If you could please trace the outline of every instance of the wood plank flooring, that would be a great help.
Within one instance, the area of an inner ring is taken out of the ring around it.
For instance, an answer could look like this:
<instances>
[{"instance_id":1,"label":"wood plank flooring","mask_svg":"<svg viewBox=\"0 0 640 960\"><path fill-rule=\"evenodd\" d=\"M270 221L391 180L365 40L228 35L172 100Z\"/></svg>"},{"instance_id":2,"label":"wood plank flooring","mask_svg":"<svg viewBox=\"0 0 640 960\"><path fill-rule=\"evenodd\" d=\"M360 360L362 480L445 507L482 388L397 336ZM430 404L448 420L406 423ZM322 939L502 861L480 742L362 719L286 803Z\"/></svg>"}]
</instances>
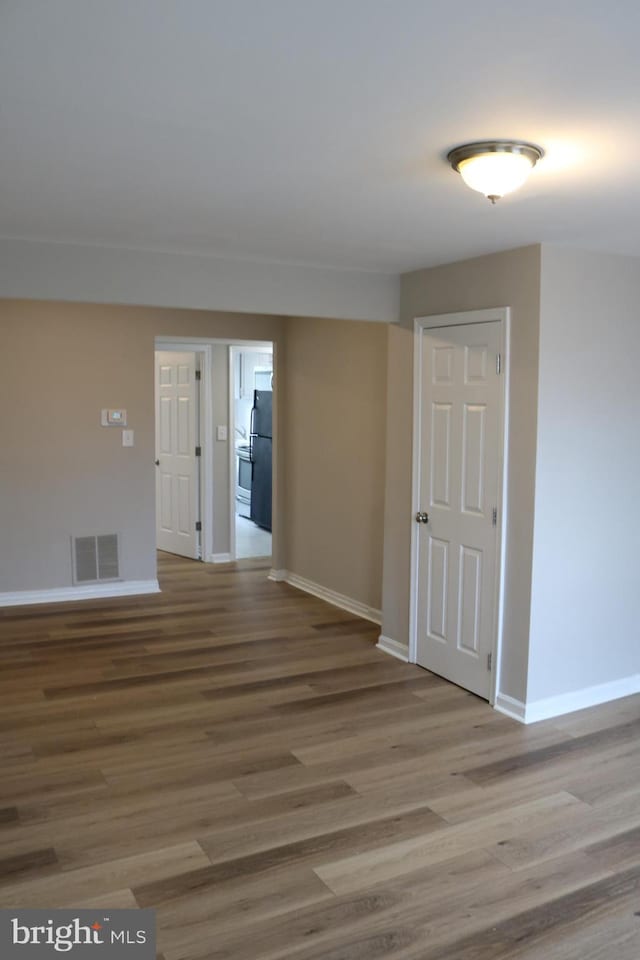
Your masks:
<instances>
[{"instance_id":1,"label":"wood plank flooring","mask_svg":"<svg viewBox=\"0 0 640 960\"><path fill-rule=\"evenodd\" d=\"M0 610L0 907L143 907L157 910L159 955L166 960L466 960L639 960L640 943L640 697L528 727L502 717L481 700L416 667L403 664L375 650L378 628L285 585L269 582L262 561L212 567L161 554L159 572L163 593L156 596Z\"/></svg>"}]
</instances>

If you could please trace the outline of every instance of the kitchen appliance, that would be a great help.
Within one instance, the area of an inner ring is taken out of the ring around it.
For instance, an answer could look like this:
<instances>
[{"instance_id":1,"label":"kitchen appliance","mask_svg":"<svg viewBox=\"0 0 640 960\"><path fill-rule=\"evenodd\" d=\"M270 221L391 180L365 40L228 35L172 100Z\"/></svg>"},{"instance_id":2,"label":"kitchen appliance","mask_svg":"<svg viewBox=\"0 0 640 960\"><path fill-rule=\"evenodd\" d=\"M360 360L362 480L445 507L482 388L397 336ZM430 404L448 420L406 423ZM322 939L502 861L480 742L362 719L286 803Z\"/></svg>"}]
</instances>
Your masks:
<instances>
[{"instance_id":1,"label":"kitchen appliance","mask_svg":"<svg viewBox=\"0 0 640 960\"><path fill-rule=\"evenodd\" d=\"M250 519L264 529L271 531L272 519L272 391L255 389L254 394L254 404L251 412L250 431L250 455L252 466L252 473Z\"/></svg>"},{"instance_id":2,"label":"kitchen appliance","mask_svg":"<svg viewBox=\"0 0 640 960\"><path fill-rule=\"evenodd\" d=\"M236 495L237 504L236 512L240 515L249 518L250 514L252 475L253 470L250 453L250 447L249 443L236 443L237 468L236 487Z\"/></svg>"}]
</instances>

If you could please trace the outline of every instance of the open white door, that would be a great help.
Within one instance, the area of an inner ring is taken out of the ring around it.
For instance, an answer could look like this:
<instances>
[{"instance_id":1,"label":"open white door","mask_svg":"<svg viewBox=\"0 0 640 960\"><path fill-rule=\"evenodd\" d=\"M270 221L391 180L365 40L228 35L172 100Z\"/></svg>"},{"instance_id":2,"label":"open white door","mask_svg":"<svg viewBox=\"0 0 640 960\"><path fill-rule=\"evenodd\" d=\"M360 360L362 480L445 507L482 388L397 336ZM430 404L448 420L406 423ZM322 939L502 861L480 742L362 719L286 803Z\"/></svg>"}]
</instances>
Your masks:
<instances>
[{"instance_id":1,"label":"open white door","mask_svg":"<svg viewBox=\"0 0 640 960\"><path fill-rule=\"evenodd\" d=\"M198 499L199 484L198 459L196 455L197 433L197 404L196 353L159 352L155 354L156 374L156 520L158 549L196 559L200 557L199 536L196 527L199 518Z\"/></svg>"},{"instance_id":2,"label":"open white door","mask_svg":"<svg viewBox=\"0 0 640 960\"><path fill-rule=\"evenodd\" d=\"M488 700L491 696L492 658L497 633L498 517L502 455L502 392L500 368L501 322L497 320L421 330L419 341L417 400L420 426L416 437L417 487L415 596L416 659L419 664Z\"/></svg>"}]
</instances>

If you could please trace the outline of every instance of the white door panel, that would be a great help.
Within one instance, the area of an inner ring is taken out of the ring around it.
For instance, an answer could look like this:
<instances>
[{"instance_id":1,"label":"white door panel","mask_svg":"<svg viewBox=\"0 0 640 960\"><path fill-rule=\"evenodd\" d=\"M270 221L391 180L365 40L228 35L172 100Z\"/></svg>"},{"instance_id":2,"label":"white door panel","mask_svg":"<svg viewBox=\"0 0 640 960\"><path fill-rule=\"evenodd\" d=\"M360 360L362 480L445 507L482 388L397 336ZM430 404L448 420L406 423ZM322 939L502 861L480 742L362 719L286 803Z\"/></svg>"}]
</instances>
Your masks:
<instances>
[{"instance_id":1,"label":"white door panel","mask_svg":"<svg viewBox=\"0 0 640 960\"><path fill-rule=\"evenodd\" d=\"M193 558L199 556L196 523L198 517L198 460L196 456L197 432L197 406L196 353L156 352L156 447L157 453L156 492L157 543L159 549Z\"/></svg>"},{"instance_id":2,"label":"white door panel","mask_svg":"<svg viewBox=\"0 0 640 960\"><path fill-rule=\"evenodd\" d=\"M417 605L417 663L488 699L492 676L488 668L488 654L493 650L496 630L495 615L497 541L494 511L498 505L499 488L501 393L495 358L500 350L500 323L496 321L425 330L421 339L422 395L419 399L422 425L419 471L419 510L427 513L430 522L418 524Z\"/></svg>"}]
</instances>

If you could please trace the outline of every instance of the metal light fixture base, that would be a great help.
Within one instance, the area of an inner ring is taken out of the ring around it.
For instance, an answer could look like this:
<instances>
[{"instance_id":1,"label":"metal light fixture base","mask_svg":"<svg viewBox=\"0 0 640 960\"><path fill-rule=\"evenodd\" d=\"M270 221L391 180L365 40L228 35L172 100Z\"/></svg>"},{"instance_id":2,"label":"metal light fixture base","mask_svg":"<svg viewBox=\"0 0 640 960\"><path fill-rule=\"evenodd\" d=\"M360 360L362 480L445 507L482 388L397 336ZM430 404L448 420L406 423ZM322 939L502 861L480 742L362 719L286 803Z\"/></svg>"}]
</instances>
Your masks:
<instances>
[{"instance_id":1,"label":"metal light fixture base","mask_svg":"<svg viewBox=\"0 0 640 960\"><path fill-rule=\"evenodd\" d=\"M459 164L463 161L475 157L493 153L501 153L522 154L530 160L532 168L544 155L543 149L536 145L528 142L507 140L493 140L491 141L481 141L464 144L452 149L447 155L447 160L456 172L459 172Z\"/></svg>"}]
</instances>

